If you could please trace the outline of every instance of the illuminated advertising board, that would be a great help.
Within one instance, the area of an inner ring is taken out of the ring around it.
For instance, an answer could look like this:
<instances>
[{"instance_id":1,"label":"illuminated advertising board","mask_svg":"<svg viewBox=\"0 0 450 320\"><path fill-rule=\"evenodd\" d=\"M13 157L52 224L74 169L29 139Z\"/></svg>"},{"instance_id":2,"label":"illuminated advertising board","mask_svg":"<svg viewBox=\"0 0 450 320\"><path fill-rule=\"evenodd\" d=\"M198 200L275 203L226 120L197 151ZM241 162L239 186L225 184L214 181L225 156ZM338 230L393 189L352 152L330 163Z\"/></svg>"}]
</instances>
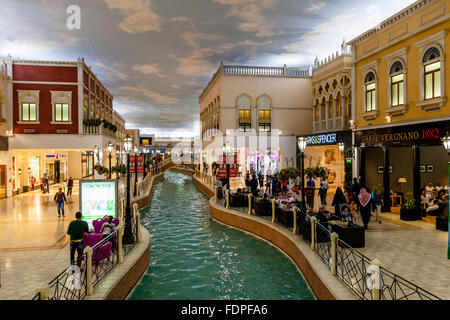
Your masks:
<instances>
[{"instance_id":1,"label":"illuminated advertising board","mask_svg":"<svg viewBox=\"0 0 450 320\"><path fill-rule=\"evenodd\" d=\"M117 218L118 187L117 180L109 180L80 180L79 208L84 220L93 220L107 216L112 216Z\"/></svg>"},{"instance_id":2,"label":"illuminated advertising board","mask_svg":"<svg viewBox=\"0 0 450 320\"><path fill-rule=\"evenodd\" d=\"M308 146L321 145L333 145L338 143L337 137L337 133L329 133L331 134L326 134L310 136L307 137L307 144Z\"/></svg>"}]
</instances>

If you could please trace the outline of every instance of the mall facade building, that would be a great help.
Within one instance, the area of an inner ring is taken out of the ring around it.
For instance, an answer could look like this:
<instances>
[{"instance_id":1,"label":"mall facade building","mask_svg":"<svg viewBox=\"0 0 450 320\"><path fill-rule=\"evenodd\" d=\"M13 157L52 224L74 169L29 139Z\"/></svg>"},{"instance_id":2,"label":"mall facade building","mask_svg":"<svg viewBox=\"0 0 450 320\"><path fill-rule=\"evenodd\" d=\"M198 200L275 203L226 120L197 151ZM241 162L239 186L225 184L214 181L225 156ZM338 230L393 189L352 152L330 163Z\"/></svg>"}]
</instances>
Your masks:
<instances>
[{"instance_id":1,"label":"mall facade building","mask_svg":"<svg viewBox=\"0 0 450 320\"><path fill-rule=\"evenodd\" d=\"M296 140L298 136L310 133L312 129L312 67L302 68L242 66L221 65L199 97L201 126L199 151L201 169L206 169L214 163L219 163L220 155L231 152L236 154L238 167L241 176L251 173L267 175L277 173L282 169L296 164Z\"/></svg>"},{"instance_id":2,"label":"mall facade building","mask_svg":"<svg viewBox=\"0 0 450 320\"><path fill-rule=\"evenodd\" d=\"M427 183L448 185L448 165L449 157L441 140L450 130L450 107L448 98L450 78L446 56L450 51L450 6L447 0L421 0L414 3L348 43L352 48L353 67L352 74L352 102L355 125L354 129L357 158L354 175L361 177L362 183L370 187L379 184L383 185L385 205L389 211L390 191L406 193L413 193L416 203L420 203L420 191Z\"/></svg>"},{"instance_id":3,"label":"mall facade building","mask_svg":"<svg viewBox=\"0 0 450 320\"><path fill-rule=\"evenodd\" d=\"M99 163L106 165L106 146L110 142L119 148L124 134L125 122L119 114L113 110L113 96L81 58L73 62L16 60L8 57L1 63L0 90L0 100L2 113L1 134L7 137L7 147L2 146L1 167L5 166L6 174L6 197L28 191L31 177L35 177L37 186L45 173L49 179L50 184L61 183L71 177L75 179L87 178L94 175L94 164ZM93 151L95 146L99 146L99 152L96 158Z\"/></svg>"},{"instance_id":4,"label":"mall facade building","mask_svg":"<svg viewBox=\"0 0 450 320\"><path fill-rule=\"evenodd\" d=\"M334 53L324 60L320 61L316 58L314 65L314 74L312 78L313 111L310 119L313 125L312 132L304 136L307 140L307 146L305 152L305 168L321 167L329 169L328 180L329 186L333 188L349 186L352 179L352 166L353 162L352 143L352 132L350 127L352 122L351 74L352 70L352 58L351 53L344 40L340 52ZM300 168L300 158L297 158L297 167ZM343 149L338 148L340 143L345 144ZM301 152L297 147L297 153Z\"/></svg>"}]
</instances>

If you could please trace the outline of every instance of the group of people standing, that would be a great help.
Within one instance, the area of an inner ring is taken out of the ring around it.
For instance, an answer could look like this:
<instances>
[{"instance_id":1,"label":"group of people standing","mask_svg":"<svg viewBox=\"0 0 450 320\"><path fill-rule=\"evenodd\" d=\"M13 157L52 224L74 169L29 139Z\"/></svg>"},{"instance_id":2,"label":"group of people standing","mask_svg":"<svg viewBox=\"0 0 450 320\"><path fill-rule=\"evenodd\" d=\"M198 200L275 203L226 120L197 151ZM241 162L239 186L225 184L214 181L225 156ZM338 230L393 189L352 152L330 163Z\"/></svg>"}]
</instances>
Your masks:
<instances>
[{"instance_id":1,"label":"group of people standing","mask_svg":"<svg viewBox=\"0 0 450 320\"><path fill-rule=\"evenodd\" d=\"M365 229L367 229L373 212L375 212L377 222L381 224L381 211L383 203L383 189L379 186L374 186L372 191L359 183L357 178L353 178L353 183L345 195L340 186L337 190L334 196L332 204L335 208L335 214L340 215L344 209L348 207L354 219L355 218L359 210Z\"/></svg>"}]
</instances>

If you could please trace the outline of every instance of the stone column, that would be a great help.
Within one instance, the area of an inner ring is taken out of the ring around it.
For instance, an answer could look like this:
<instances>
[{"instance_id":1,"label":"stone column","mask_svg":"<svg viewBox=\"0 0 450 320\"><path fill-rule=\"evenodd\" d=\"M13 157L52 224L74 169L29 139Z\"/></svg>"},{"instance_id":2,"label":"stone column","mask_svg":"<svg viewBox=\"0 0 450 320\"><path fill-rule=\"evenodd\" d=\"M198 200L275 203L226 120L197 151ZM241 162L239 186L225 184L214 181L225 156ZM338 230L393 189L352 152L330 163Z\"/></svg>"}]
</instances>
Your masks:
<instances>
[{"instance_id":1,"label":"stone column","mask_svg":"<svg viewBox=\"0 0 450 320\"><path fill-rule=\"evenodd\" d=\"M389 147L387 146L383 146L384 158L384 172L383 177L384 199L384 207L386 212L390 212L391 208L390 187L390 173L389 168L390 164L389 151Z\"/></svg>"},{"instance_id":2,"label":"stone column","mask_svg":"<svg viewBox=\"0 0 450 320\"><path fill-rule=\"evenodd\" d=\"M337 107L337 100L335 99L333 99L333 127L336 128L336 123Z\"/></svg>"},{"instance_id":3,"label":"stone column","mask_svg":"<svg viewBox=\"0 0 450 320\"><path fill-rule=\"evenodd\" d=\"M346 108L347 98L345 97L341 97L341 122L342 128L345 128L346 126L346 120L347 122L346 115Z\"/></svg>"},{"instance_id":4,"label":"stone column","mask_svg":"<svg viewBox=\"0 0 450 320\"><path fill-rule=\"evenodd\" d=\"M329 116L328 116L329 114L330 102L326 101L328 102L325 102L325 129L329 130Z\"/></svg>"}]
</instances>

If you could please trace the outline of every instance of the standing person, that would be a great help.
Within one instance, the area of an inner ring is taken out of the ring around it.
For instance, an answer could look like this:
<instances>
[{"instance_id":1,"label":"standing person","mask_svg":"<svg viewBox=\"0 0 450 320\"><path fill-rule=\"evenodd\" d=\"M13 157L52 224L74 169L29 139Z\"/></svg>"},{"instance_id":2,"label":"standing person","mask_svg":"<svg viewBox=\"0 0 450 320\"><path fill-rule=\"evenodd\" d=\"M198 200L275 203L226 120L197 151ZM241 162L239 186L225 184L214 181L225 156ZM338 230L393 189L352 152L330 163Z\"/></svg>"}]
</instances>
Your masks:
<instances>
[{"instance_id":1,"label":"standing person","mask_svg":"<svg viewBox=\"0 0 450 320\"><path fill-rule=\"evenodd\" d=\"M271 180L271 176L269 175L267 175L266 180L266 193L270 195L272 195L271 187L272 183Z\"/></svg>"},{"instance_id":2,"label":"standing person","mask_svg":"<svg viewBox=\"0 0 450 320\"><path fill-rule=\"evenodd\" d=\"M34 190L34 186L36 181L34 177L31 177L30 179L30 183L32 190L33 192Z\"/></svg>"},{"instance_id":3,"label":"standing person","mask_svg":"<svg viewBox=\"0 0 450 320\"><path fill-rule=\"evenodd\" d=\"M42 190L45 195L46 190L48 192L49 192L48 179L46 174L45 172L42 179L41 188Z\"/></svg>"},{"instance_id":4,"label":"standing person","mask_svg":"<svg viewBox=\"0 0 450 320\"><path fill-rule=\"evenodd\" d=\"M307 179L307 184L310 183L311 187L315 189L315 183L311 176L310 176L308 180Z\"/></svg>"},{"instance_id":5,"label":"standing person","mask_svg":"<svg viewBox=\"0 0 450 320\"><path fill-rule=\"evenodd\" d=\"M278 196L279 192L278 187L278 180L276 176L277 175L273 175L272 180L272 192L273 196Z\"/></svg>"},{"instance_id":6,"label":"standing person","mask_svg":"<svg viewBox=\"0 0 450 320\"><path fill-rule=\"evenodd\" d=\"M54 200L57 206L58 214L58 218L61 217L61 213L62 211L62 216L65 217L64 208L64 203L68 204L67 203L67 200L65 195L62 191L62 188L59 188L59 190L55 195Z\"/></svg>"},{"instance_id":7,"label":"standing person","mask_svg":"<svg viewBox=\"0 0 450 320\"><path fill-rule=\"evenodd\" d=\"M250 186L252 195L256 197L257 195L258 197L258 191L257 193L258 185L258 180L256 179L256 175L253 175L252 180L250 182Z\"/></svg>"},{"instance_id":8,"label":"standing person","mask_svg":"<svg viewBox=\"0 0 450 320\"><path fill-rule=\"evenodd\" d=\"M249 174L247 174L246 177L245 182L246 188L246 192L248 192L248 194L251 190L251 188Z\"/></svg>"},{"instance_id":9,"label":"standing person","mask_svg":"<svg viewBox=\"0 0 450 320\"><path fill-rule=\"evenodd\" d=\"M376 208L376 219L380 224L382 223L381 218L381 210L383 202L383 194L379 186L374 186L372 195L374 204Z\"/></svg>"},{"instance_id":10,"label":"standing person","mask_svg":"<svg viewBox=\"0 0 450 320\"><path fill-rule=\"evenodd\" d=\"M78 263L77 264L79 268L81 265L81 257L83 253L83 238L85 233L89 233L89 229L88 225L86 221L82 221L82 215L80 211L75 214L76 219L70 223L68 229L67 234L70 235L70 261L71 265L75 264L75 251L77 251L77 259Z\"/></svg>"},{"instance_id":11,"label":"standing person","mask_svg":"<svg viewBox=\"0 0 450 320\"><path fill-rule=\"evenodd\" d=\"M302 180L300 176L300 174L298 174L295 181L295 191L298 196L299 194L299 187L301 184L301 180Z\"/></svg>"},{"instance_id":12,"label":"standing person","mask_svg":"<svg viewBox=\"0 0 450 320\"><path fill-rule=\"evenodd\" d=\"M282 194L285 195L286 195L287 191L287 182L285 178L284 177L281 183L282 190Z\"/></svg>"},{"instance_id":13,"label":"standing person","mask_svg":"<svg viewBox=\"0 0 450 320\"><path fill-rule=\"evenodd\" d=\"M259 176L259 185L260 189L264 189L264 177L261 173Z\"/></svg>"},{"instance_id":14,"label":"standing person","mask_svg":"<svg viewBox=\"0 0 450 320\"><path fill-rule=\"evenodd\" d=\"M314 210L314 203L315 189L310 182L311 181L308 181L305 190L304 188L304 193L308 207L312 210Z\"/></svg>"},{"instance_id":15,"label":"standing person","mask_svg":"<svg viewBox=\"0 0 450 320\"><path fill-rule=\"evenodd\" d=\"M352 197L351 197L359 207L359 204L360 206L358 196L360 192L361 186L358 182L358 180L357 178L353 178L353 183L350 188L350 192L352 193Z\"/></svg>"},{"instance_id":16,"label":"standing person","mask_svg":"<svg viewBox=\"0 0 450 320\"><path fill-rule=\"evenodd\" d=\"M321 204L326 206L327 204L327 194L329 187L329 186L325 178L322 177L321 180L321 187L322 191L321 192Z\"/></svg>"},{"instance_id":17,"label":"standing person","mask_svg":"<svg viewBox=\"0 0 450 320\"><path fill-rule=\"evenodd\" d=\"M70 195L71 197L72 193L73 183L73 179L74 178L70 177L67 183L68 190L67 195Z\"/></svg>"},{"instance_id":18,"label":"standing person","mask_svg":"<svg viewBox=\"0 0 450 320\"><path fill-rule=\"evenodd\" d=\"M364 227L367 230L370 221L372 204L371 199L371 195L365 187L361 187L358 197L360 205L361 215L363 221Z\"/></svg>"},{"instance_id":19,"label":"standing person","mask_svg":"<svg viewBox=\"0 0 450 320\"><path fill-rule=\"evenodd\" d=\"M342 187L338 187L334 196L333 201L331 205L335 207L335 215L337 216L341 216L341 205L346 204L348 204L347 200L341 188Z\"/></svg>"}]
</instances>

